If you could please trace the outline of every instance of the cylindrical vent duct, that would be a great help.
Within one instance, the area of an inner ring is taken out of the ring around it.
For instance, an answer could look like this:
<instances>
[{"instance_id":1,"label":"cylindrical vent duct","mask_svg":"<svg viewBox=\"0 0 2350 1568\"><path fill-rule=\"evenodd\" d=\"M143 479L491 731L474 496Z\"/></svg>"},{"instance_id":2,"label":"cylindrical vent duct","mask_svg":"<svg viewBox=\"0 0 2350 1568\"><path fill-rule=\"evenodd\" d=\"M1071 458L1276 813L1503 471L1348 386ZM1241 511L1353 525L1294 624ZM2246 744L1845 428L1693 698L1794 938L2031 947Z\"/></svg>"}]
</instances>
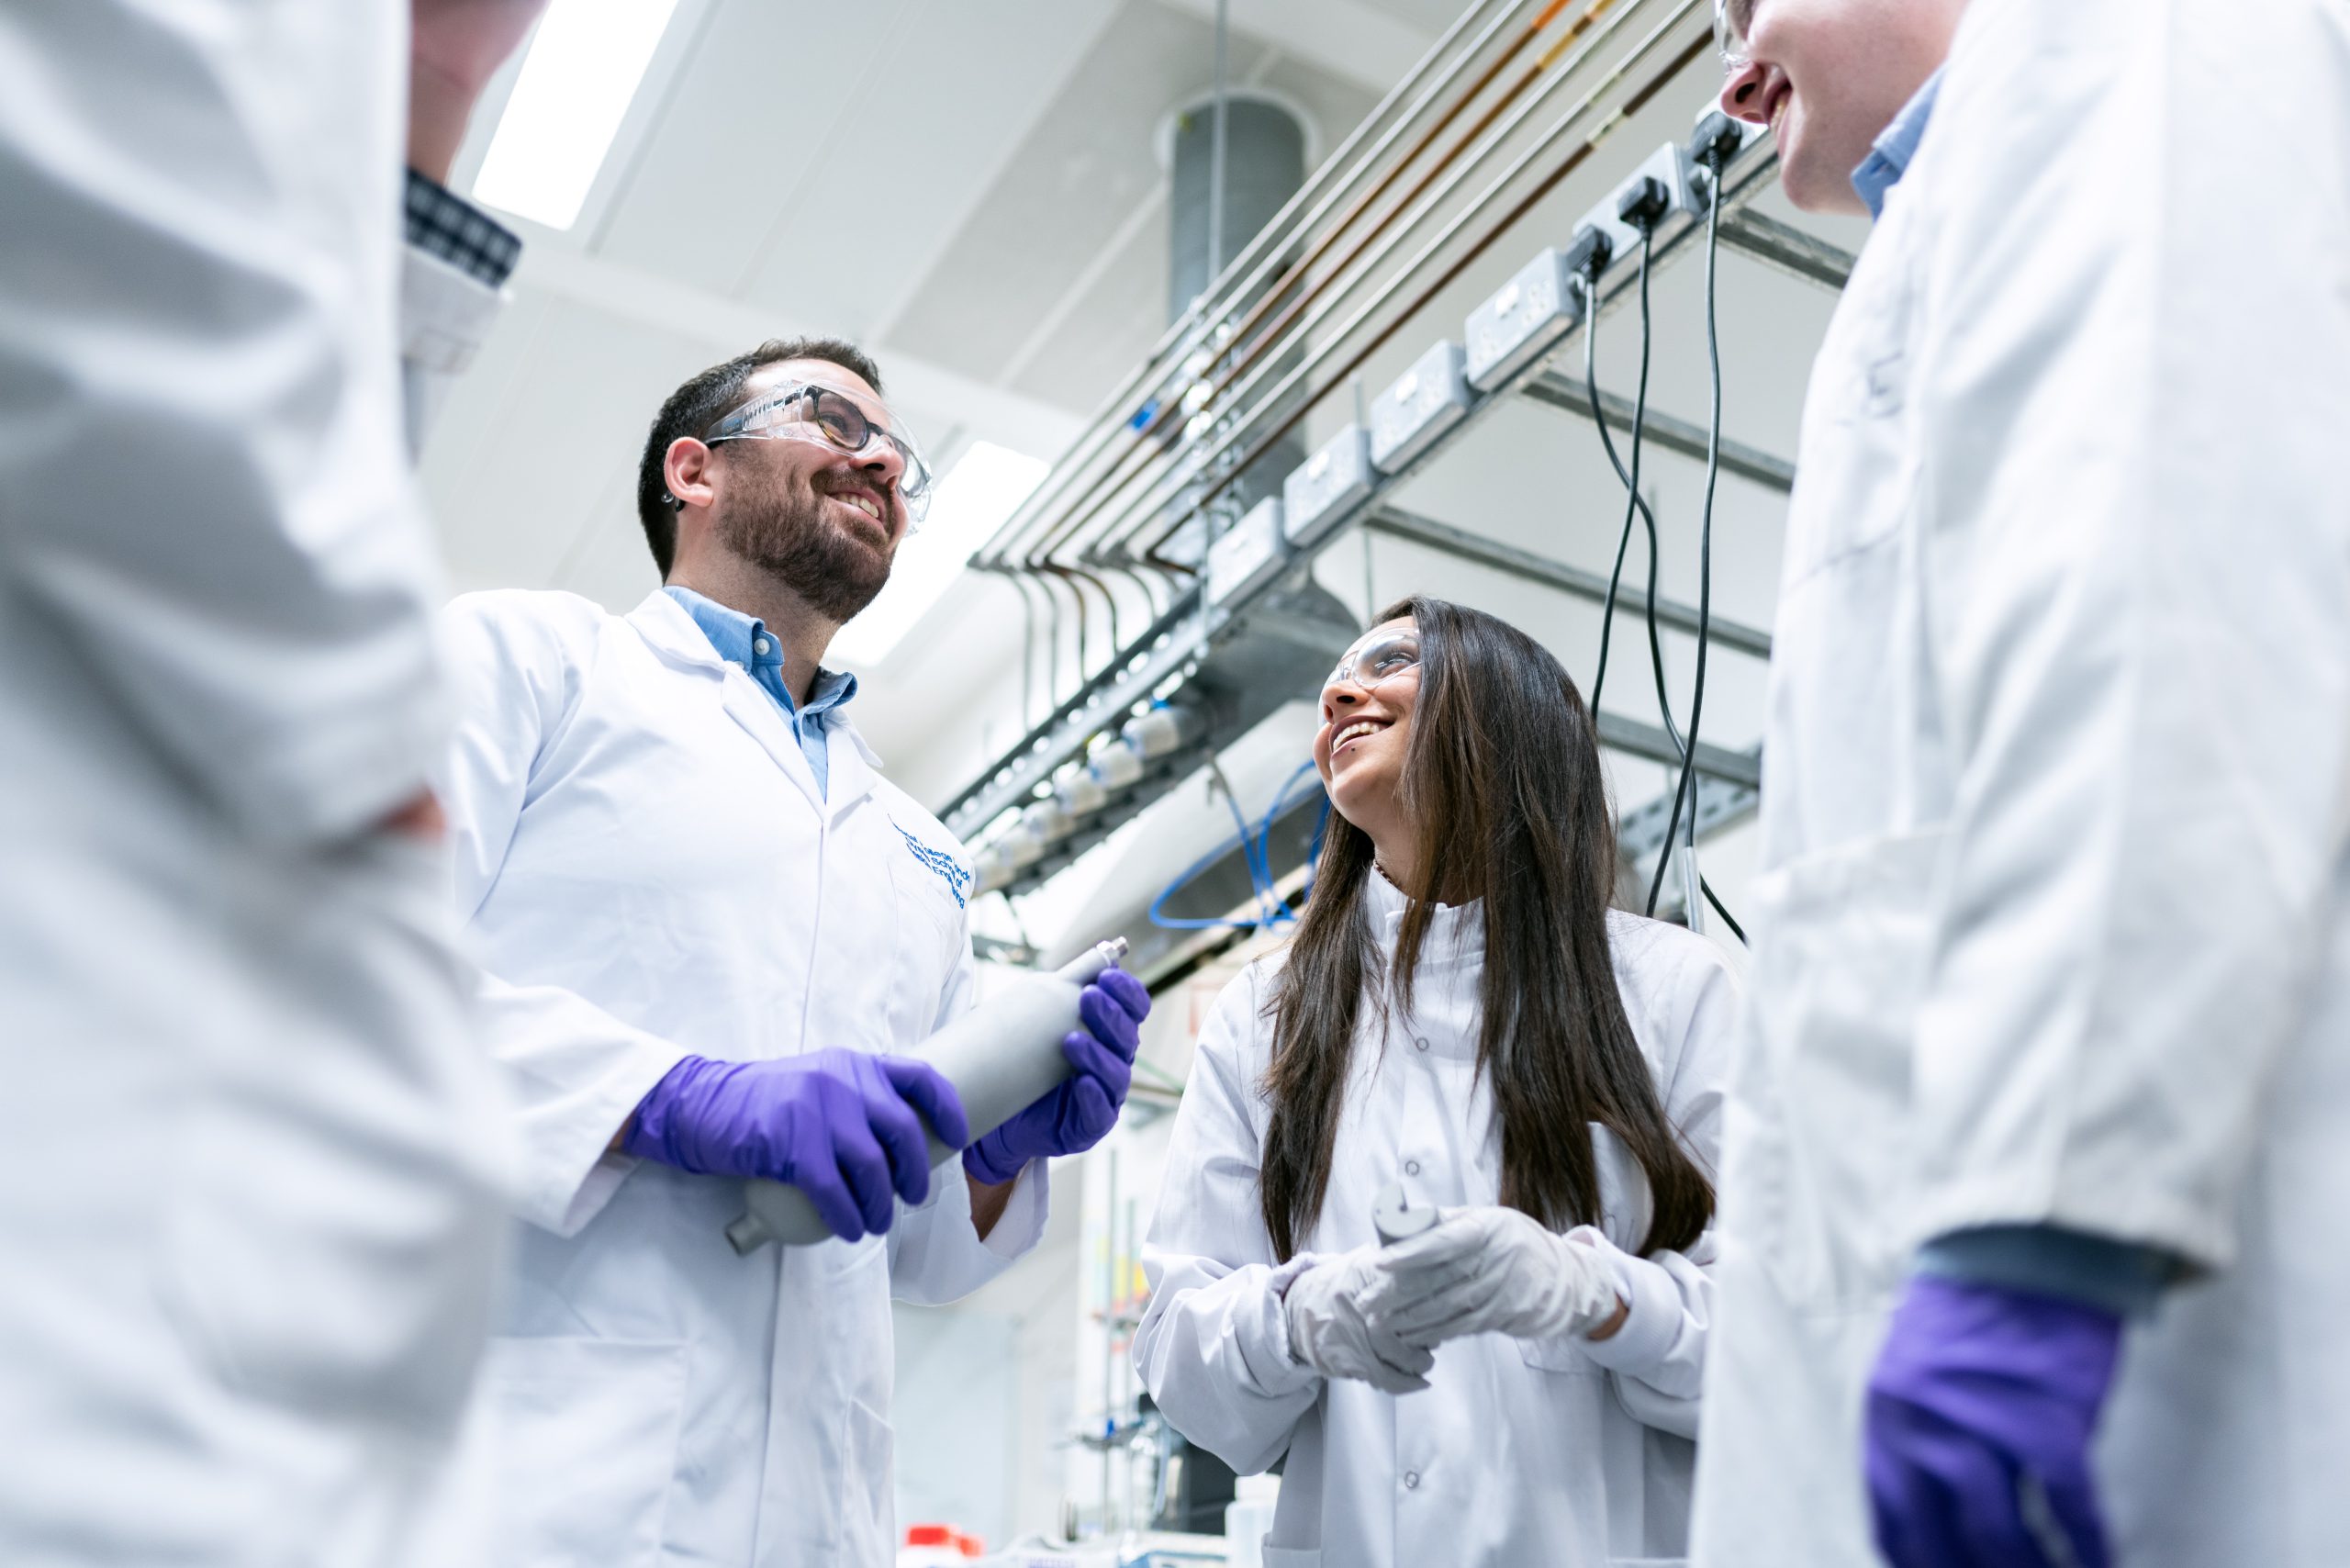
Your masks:
<instances>
[{"instance_id":1,"label":"cylindrical vent duct","mask_svg":"<svg viewBox=\"0 0 2350 1568\"><path fill-rule=\"evenodd\" d=\"M1211 95L1172 115L1163 144L1170 174L1169 319L1180 318L1233 258L1242 253L1303 185L1306 172L1308 131L1296 112L1276 99L1243 90L1226 95L1222 212L1214 214L1215 103ZM1228 523L1265 496L1275 494L1305 454L1303 433L1295 433L1270 446L1225 490L1222 521ZM1181 534L1170 547L1177 555L1196 558L1217 526L1202 519L1207 526ZM1302 347L1289 351L1270 369L1268 386L1302 356ZM1234 315L1243 315L1256 302L1255 296L1238 301ZM1185 515L1189 502L1179 502L1174 514ZM1212 230L1220 253L1210 255Z\"/></svg>"},{"instance_id":2,"label":"cylindrical vent duct","mask_svg":"<svg viewBox=\"0 0 2350 1568\"><path fill-rule=\"evenodd\" d=\"M1215 106L1212 98L1179 111L1174 118L1171 152L1169 319L1180 316L1234 256L1237 256L1301 187L1306 173L1306 128L1286 106L1264 97L1234 93L1225 98L1225 194L1221 227L1221 255L1210 258Z\"/></svg>"}]
</instances>

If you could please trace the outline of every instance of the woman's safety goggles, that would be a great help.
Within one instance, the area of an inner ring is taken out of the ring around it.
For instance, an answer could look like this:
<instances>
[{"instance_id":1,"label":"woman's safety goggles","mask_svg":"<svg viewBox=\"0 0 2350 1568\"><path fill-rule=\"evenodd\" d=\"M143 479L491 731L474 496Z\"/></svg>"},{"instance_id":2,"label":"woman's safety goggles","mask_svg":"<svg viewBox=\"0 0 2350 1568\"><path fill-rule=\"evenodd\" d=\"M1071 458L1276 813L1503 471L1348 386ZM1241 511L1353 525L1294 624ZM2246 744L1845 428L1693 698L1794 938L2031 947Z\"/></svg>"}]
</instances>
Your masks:
<instances>
[{"instance_id":1,"label":"woman's safety goggles","mask_svg":"<svg viewBox=\"0 0 2350 1568\"><path fill-rule=\"evenodd\" d=\"M1751 62L1751 56L1747 39L1759 0L1714 0L1715 29L1717 45L1726 67L1732 72L1741 70Z\"/></svg>"},{"instance_id":2,"label":"woman's safety goggles","mask_svg":"<svg viewBox=\"0 0 2350 1568\"><path fill-rule=\"evenodd\" d=\"M1385 682L1420 666L1420 639L1416 631L1390 631L1365 639L1343 657L1324 684L1324 689L1350 683L1369 694Z\"/></svg>"},{"instance_id":3,"label":"woman's safety goggles","mask_svg":"<svg viewBox=\"0 0 2350 1568\"><path fill-rule=\"evenodd\" d=\"M902 465L895 486L906 511L910 534L926 515L933 488L933 474L911 441L896 432L904 427L884 406L872 411L847 392L811 382L767 392L722 419L702 440L708 446L738 440L800 441L853 456L871 453L882 442L895 451Z\"/></svg>"}]
</instances>

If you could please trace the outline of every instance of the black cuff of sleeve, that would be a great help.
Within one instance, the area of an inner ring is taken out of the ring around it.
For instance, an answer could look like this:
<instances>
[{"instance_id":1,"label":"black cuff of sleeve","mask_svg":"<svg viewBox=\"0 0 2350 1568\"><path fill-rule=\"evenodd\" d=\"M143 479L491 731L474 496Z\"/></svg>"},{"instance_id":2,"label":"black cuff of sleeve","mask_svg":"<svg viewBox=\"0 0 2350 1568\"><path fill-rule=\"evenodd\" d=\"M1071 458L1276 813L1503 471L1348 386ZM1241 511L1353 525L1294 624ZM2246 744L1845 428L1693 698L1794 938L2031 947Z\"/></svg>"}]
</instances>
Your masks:
<instances>
[{"instance_id":1,"label":"black cuff of sleeve","mask_svg":"<svg viewBox=\"0 0 2350 1568\"><path fill-rule=\"evenodd\" d=\"M407 243L448 263L491 289L500 288L515 270L522 248L520 237L482 210L412 168L407 172L405 203Z\"/></svg>"},{"instance_id":2,"label":"black cuff of sleeve","mask_svg":"<svg viewBox=\"0 0 2350 1568\"><path fill-rule=\"evenodd\" d=\"M2077 1301L2125 1317L2139 1318L2149 1315L2165 1290L2183 1275L2179 1260L2160 1249L2050 1226L2000 1226L1955 1232L1935 1238L1921 1249L1915 1263L1919 1272Z\"/></svg>"}]
</instances>

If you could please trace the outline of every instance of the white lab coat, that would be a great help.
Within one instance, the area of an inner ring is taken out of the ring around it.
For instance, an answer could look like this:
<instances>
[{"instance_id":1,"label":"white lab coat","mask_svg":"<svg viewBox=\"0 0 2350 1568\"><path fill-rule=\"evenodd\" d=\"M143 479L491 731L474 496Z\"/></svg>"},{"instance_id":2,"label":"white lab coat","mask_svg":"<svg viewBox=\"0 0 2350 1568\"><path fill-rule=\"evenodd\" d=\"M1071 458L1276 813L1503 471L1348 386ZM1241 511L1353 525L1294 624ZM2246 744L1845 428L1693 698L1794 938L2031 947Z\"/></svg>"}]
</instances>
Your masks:
<instances>
[{"instance_id":1,"label":"white lab coat","mask_svg":"<svg viewBox=\"0 0 2350 1568\"><path fill-rule=\"evenodd\" d=\"M370 826L422 787L444 714L431 656L431 546L404 457L395 313L406 5L317 0L260 7L73 2L0 7L0 1096L9 1128L0 1206L0 1561L17 1568L68 1563L336 1565L473 1562L452 1442L487 1320L497 1258L500 1117L464 1021L437 856Z\"/></svg>"},{"instance_id":2,"label":"white lab coat","mask_svg":"<svg viewBox=\"0 0 2350 1568\"><path fill-rule=\"evenodd\" d=\"M1648 1193L1638 1166L1605 1129L1593 1129L1603 1172L1603 1225L1583 1234L1606 1254L1631 1313L1609 1341L1465 1337L1438 1347L1429 1389L1397 1397L1352 1380L1325 1380L1292 1355L1279 1290L1315 1258L1376 1243L1371 1207L1384 1184L1400 1181L1415 1204L1497 1204L1501 1153L1489 1086L1476 1069L1483 938L1478 906L1439 911L1422 956L1414 1015L1382 1029L1372 1008L1363 1009L1324 1209L1289 1264L1277 1263L1260 1214L1258 1173L1270 1110L1260 1087L1271 1053L1269 1000L1279 958L1259 960L1227 987L1203 1027L1174 1132L1143 1260L1152 1294L1134 1343L1140 1379L1178 1431L1247 1474L1286 1457L1275 1522L1264 1547L1267 1568L1590 1568L1629 1560L1678 1560L1685 1539L1695 1408L1712 1304L1710 1233L1688 1252L1634 1257L1648 1224ZM1686 1147L1710 1170L1716 1159L1721 1089L1738 1013L1738 987L1719 949L1681 928L1617 912L1608 916L1617 981L1635 1036ZM1404 900L1376 876L1366 887L1382 954L1391 954Z\"/></svg>"},{"instance_id":3,"label":"white lab coat","mask_svg":"<svg viewBox=\"0 0 2350 1568\"><path fill-rule=\"evenodd\" d=\"M2136 1568L2335 1568L2350 1560L2350 1257L2338 1243L2350 1194L2350 509L2341 470L2350 411L2350 11L2319 1L1975 0L1963 23L1930 132L1859 263L1813 374L1789 527L1768 719L1751 1030L1727 1114L1722 1299L1702 1438L1695 1557L1718 1568L1855 1568L1872 1562L1858 1442L1862 1388L1915 1246L1968 1226L2049 1223L2164 1249L2205 1271L2128 1335L2097 1459L2120 1562Z\"/></svg>"},{"instance_id":4,"label":"white lab coat","mask_svg":"<svg viewBox=\"0 0 2350 1568\"><path fill-rule=\"evenodd\" d=\"M977 1238L959 1167L936 1172L927 1205L901 1215L887 1238L734 1255L721 1232L741 1212L741 1183L606 1153L630 1110L684 1053L751 1060L830 1046L902 1052L971 1004L975 975L960 890L914 847L968 862L938 822L885 779L852 726L831 727L826 798L777 706L744 670L722 661L683 608L657 590L625 619L566 593L498 592L460 597L445 614L446 648L461 711L445 796L457 849L457 898L470 946L487 971L489 1047L509 1074L523 1148L523 1218L509 1302L482 1383L500 1450L501 1563L591 1562L608 1568L675 1562L792 1568L891 1562L891 1297L938 1304L971 1291L1035 1243L1046 1215L1044 1170L1032 1165L986 1243Z\"/></svg>"}]
</instances>

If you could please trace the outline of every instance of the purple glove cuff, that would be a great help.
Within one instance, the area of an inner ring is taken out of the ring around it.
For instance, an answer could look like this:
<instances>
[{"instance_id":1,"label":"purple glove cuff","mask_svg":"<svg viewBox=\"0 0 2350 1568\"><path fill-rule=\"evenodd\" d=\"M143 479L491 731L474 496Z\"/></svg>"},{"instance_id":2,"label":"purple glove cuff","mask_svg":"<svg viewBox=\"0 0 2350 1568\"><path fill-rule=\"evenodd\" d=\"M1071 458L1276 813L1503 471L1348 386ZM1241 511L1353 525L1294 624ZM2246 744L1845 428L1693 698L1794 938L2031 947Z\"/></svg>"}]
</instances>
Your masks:
<instances>
[{"instance_id":1,"label":"purple glove cuff","mask_svg":"<svg viewBox=\"0 0 2350 1568\"><path fill-rule=\"evenodd\" d=\"M1864 1466L1878 1546L1894 1568L1923 1568L1956 1562L2071 1563L2103 1568L2111 1561L2090 1457L2091 1440L2117 1366L2122 1325L2120 1316L2082 1303L1923 1274L1911 1281L1871 1378L1867 1394Z\"/></svg>"},{"instance_id":2,"label":"purple glove cuff","mask_svg":"<svg viewBox=\"0 0 2350 1568\"><path fill-rule=\"evenodd\" d=\"M965 1150L962 1157L964 1168L972 1179L987 1185L998 1185L1013 1181L1029 1161L1027 1158L1014 1154L1002 1147L1002 1128L983 1137Z\"/></svg>"},{"instance_id":3,"label":"purple glove cuff","mask_svg":"<svg viewBox=\"0 0 2350 1568\"><path fill-rule=\"evenodd\" d=\"M672 1114L680 1103L695 1095L707 1082L724 1075L732 1065L694 1055L686 1055L646 1093L629 1123L621 1142L621 1152L634 1158L654 1159L683 1169L691 1169L692 1151L680 1140L684 1128Z\"/></svg>"}]
</instances>

